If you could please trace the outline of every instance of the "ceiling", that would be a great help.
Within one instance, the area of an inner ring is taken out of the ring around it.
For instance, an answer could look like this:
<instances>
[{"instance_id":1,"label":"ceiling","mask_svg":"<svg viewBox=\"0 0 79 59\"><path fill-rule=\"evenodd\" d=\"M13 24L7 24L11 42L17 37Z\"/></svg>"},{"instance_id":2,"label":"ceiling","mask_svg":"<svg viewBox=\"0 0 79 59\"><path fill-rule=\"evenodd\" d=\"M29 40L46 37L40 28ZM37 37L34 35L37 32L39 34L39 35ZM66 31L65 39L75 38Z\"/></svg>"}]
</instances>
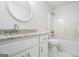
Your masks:
<instances>
[{"instance_id":1,"label":"ceiling","mask_svg":"<svg viewBox=\"0 0 79 59\"><path fill-rule=\"evenodd\" d=\"M48 1L47 3L53 8L57 8L70 3L73 1Z\"/></svg>"}]
</instances>

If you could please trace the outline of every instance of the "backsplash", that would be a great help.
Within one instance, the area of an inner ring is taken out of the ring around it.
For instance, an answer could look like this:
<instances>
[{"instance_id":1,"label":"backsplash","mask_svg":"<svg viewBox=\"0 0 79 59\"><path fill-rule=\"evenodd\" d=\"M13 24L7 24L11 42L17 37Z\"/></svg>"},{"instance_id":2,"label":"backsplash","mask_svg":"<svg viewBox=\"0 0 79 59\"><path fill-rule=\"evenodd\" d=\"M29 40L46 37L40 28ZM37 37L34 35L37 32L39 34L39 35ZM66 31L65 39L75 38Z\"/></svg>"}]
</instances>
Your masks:
<instances>
[{"instance_id":1,"label":"backsplash","mask_svg":"<svg viewBox=\"0 0 79 59\"><path fill-rule=\"evenodd\" d=\"M0 29L0 35L9 34L24 34L37 32L37 30L35 29L17 29L17 32L13 33L14 29Z\"/></svg>"}]
</instances>

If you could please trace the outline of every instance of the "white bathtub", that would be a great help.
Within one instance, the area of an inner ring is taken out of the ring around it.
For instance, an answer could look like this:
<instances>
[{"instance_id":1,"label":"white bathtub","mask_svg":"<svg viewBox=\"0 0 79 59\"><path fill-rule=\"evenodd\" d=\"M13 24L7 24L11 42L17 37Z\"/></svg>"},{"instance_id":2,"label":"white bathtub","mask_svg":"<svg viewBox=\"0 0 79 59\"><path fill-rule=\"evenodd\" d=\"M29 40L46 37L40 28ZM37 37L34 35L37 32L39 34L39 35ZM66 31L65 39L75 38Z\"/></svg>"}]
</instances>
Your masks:
<instances>
[{"instance_id":1,"label":"white bathtub","mask_svg":"<svg viewBox=\"0 0 79 59\"><path fill-rule=\"evenodd\" d=\"M79 57L79 41L77 40L70 40L58 39L52 39L54 40L58 40L57 50L59 55L62 54L60 55L64 55L64 57L70 56L71 58L71 56L74 57Z\"/></svg>"}]
</instances>

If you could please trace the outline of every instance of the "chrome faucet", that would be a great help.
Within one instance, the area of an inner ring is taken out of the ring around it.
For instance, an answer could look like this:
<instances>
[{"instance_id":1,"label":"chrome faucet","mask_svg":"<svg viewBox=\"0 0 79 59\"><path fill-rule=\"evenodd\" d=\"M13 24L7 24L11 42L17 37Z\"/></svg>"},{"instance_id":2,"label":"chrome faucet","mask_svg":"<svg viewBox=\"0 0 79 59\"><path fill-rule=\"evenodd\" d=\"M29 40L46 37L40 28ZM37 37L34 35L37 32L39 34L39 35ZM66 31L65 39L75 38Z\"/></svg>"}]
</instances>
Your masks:
<instances>
[{"instance_id":1,"label":"chrome faucet","mask_svg":"<svg viewBox=\"0 0 79 59\"><path fill-rule=\"evenodd\" d=\"M15 24L14 27L13 33L14 33L18 32L17 28L19 28L18 24Z\"/></svg>"}]
</instances>

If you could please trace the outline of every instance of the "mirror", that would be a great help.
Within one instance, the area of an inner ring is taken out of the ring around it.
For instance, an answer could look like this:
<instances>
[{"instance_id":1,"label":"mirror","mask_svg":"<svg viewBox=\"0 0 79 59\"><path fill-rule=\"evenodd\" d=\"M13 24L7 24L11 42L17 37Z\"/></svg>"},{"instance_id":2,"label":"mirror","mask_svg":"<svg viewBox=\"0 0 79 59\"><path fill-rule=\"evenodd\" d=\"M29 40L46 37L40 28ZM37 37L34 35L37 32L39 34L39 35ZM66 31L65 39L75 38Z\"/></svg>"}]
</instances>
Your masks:
<instances>
[{"instance_id":1,"label":"mirror","mask_svg":"<svg viewBox=\"0 0 79 59\"><path fill-rule=\"evenodd\" d=\"M12 1L7 3L7 8L11 16L20 21L27 21L31 19L32 17L32 12L30 4L26 1Z\"/></svg>"}]
</instances>

